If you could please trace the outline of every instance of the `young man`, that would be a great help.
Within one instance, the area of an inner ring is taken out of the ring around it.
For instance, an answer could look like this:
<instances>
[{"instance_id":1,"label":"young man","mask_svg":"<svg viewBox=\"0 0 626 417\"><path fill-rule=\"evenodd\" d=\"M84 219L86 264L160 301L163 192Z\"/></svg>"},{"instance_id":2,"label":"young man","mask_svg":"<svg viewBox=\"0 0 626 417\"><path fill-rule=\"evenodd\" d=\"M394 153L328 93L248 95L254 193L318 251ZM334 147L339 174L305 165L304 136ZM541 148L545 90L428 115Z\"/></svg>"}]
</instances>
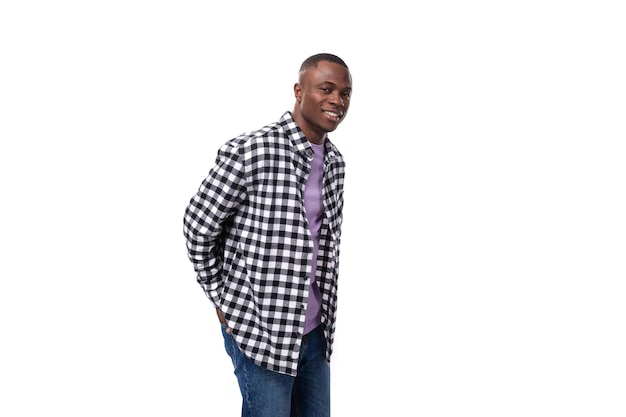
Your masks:
<instances>
[{"instance_id":1,"label":"young man","mask_svg":"<svg viewBox=\"0 0 626 417\"><path fill-rule=\"evenodd\" d=\"M352 89L351 75L345 62L335 55L323 53L309 57L301 65L298 82L294 86L295 104L292 112L285 112L279 121L228 141L219 149L215 164L185 210L184 229L189 257L197 274L197 279L215 308L222 328L226 350L233 363L243 399L242 416L259 417L281 417L298 416L321 417L330 415L330 360L335 328L338 267L343 205L344 159L327 134L335 130L347 115Z\"/></svg>"}]
</instances>

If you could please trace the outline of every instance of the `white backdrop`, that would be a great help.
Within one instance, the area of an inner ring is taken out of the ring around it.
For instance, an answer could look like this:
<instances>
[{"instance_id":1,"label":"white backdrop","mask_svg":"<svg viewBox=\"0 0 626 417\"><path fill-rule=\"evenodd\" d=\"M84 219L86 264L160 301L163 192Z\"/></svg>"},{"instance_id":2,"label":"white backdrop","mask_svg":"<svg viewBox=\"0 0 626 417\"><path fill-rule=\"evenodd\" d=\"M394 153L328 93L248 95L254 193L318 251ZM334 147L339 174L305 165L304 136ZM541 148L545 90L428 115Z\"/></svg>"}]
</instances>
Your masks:
<instances>
[{"instance_id":1,"label":"white backdrop","mask_svg":"<svg viewBox=\"0 0 626 417\"><path fill-rule=\"evenodd\" d=\"M294 104L292 90L301 60L319 51L340 55L352 69L354 92L349 117L331 136L348 160L341 264L339 317L332 371L333 416L624 416L626 412L626 315L625 76L625 15L616 1L436 2L262 2L144 1L64 2L8 1L0 6L1 259L0 264L0 416L239 416L239 394L214 313L197 283L186 254L182 230L183 209L212 165L218 146L231 137L274 121Z\"/></svg>"}]
</instances>

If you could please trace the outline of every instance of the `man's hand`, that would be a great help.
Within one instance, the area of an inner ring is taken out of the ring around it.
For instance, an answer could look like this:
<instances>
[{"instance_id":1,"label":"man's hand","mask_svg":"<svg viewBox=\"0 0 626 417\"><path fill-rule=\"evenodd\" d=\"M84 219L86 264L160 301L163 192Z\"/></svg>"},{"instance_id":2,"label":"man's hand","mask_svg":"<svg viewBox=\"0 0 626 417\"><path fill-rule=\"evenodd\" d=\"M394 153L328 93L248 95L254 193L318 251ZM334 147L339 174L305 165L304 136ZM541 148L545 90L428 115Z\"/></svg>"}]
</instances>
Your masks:
<instances>
[{"instance_id":1,"label":"man's hand","mask_svg":"<svg viewBox=\"0 0 626 417\"><path fill-rule=\"evenodd\" d=\"M231 328L227 325L226 321L222 313L219 309L220 308L216 308L216 312L219 320L221 324L226 324L226 332L229 333L231 332Z\"/></svg>"}]
</instances>

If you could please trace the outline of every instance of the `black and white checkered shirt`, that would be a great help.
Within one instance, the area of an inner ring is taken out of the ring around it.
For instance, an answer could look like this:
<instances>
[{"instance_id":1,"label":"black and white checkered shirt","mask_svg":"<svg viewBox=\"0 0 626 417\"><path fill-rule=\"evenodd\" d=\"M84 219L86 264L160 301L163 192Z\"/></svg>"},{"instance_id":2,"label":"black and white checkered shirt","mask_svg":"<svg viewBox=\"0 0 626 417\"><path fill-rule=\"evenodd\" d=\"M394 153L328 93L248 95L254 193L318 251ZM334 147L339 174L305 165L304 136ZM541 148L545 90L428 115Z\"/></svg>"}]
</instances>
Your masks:
<instances>
[{"instance_id":1,"label":"black and white checkered shirt","mask_svg":"<svg viewBox=\"0 0 626 417\"><path fill-rule=\"evenodd\" d=\"M286 112L279 121L228 141L219 149L215 164L186 209L184 220L184 229L189 256L197 273L197 279L212 303L222 311L241 350L257 364L273 371L295 375L304 326L311 268L313 243L304 209L304 189L314 155L312 148L290 113ZM335 327L339 249L341 233L345 161L337 148L326 137L323 185L324 216L321 228L316 278L322 294L321 318L327 341L327 359L330 360Z\"/></svg>"}]
</instances>

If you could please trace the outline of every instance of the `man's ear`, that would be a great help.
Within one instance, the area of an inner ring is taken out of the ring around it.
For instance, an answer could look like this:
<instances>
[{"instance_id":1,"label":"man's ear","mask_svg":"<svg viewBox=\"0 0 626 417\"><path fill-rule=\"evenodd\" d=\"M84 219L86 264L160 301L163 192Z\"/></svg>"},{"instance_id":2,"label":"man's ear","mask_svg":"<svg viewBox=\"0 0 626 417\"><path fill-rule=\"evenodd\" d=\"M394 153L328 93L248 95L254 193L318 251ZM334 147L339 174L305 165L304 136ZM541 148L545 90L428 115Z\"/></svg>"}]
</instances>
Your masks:
<instances>
[{"instance_id":1,"label":"man's ear","mask_svg":"<svg viewBox=\"0 0 626 417\"><path fill-rule=\"evenodd\" d=\"M301 101L302 93L302 87L299 83L295 83L297 84L294 84L294 94L297 101L299 102Z\"/></svg>"}]
</instances>

